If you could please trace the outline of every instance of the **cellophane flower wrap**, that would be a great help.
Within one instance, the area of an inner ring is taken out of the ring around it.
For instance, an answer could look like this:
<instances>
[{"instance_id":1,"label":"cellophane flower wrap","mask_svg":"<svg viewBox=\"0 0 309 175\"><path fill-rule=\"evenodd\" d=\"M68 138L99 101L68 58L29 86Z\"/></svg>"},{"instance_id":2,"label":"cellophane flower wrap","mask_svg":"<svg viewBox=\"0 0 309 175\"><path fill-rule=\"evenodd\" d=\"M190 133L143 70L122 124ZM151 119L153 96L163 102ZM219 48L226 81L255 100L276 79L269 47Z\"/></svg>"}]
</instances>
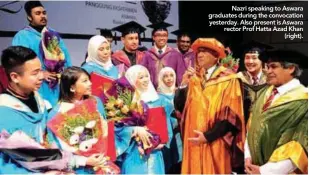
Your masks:
<instances>
[{"instance_id":1,"label":"cellophane flower wrap","mask_svg":"<svg viewBox=\"0 0 309 175\"><path fill-rule=\"evenodd\" d=\"M142 101L138 103L132 102L133 98L134 90L125 77L123 77L118 79L114 82L112 87L107 91L104 104L108 120L113 120L116 127L129 126L137 126L146 127L147 118L148 116L148 112L149 108L147 104ZM149 155L152 151L155 148L159 145L161 141L159 135L149 130L148 131L153 136L150 140L152 144L144 143L136 136L135 139L139 147L143 149L146 155Z\"/></svg>"},{"instance_id":2,"label":"cellophane flower wrap","mask_svg":"<svg viewBox=\"0 0 309 175\"><path fill-rule=\"evenodd\" d=\"M54 88L55 88L59 81L61 73L62 73L64 69L65 60L65 56L60 46L60 37L58 33L54 31L50 30L45 27L42 31L42 39L40 45L40 53L41 57L43 60L44 67L45 67L47 71L52 72L57 74L57 79L49 81L49 87Z\"/></svg>"},{"instance_id":3,"label":"cellophane flower wrap","mask_svg":"<svg viewBox=\"0 0 309 175\"><path fill-rule=\"evenodd\" d=\"M17 130L10 134L5 130L2 130L0 134L0 152L8 156L12 159L18 164L27 169L33 172L43 172L52 170L56 173L63 174L70 173L68 163L71 158L72 158L72 154L67 152L61 151L57 149L52 149L44 147L41 143L39 143L32 138L21 130Z\"/></svg>"},{"instance_id":4,"label":"cellophane flower wrap","mask_svg":"<svg viewBox=\"0 0 309 175\"><path fill-rule=\"evenodd\" d=\"M115 134L113 133L108 133L107 123L103 120L100 114L97 110L97 105L95 99L88 99L80 102L74 106L74 108L64 113L60 112L49 121L47 125L56 136L67 145L72 149L75 154L84 156L88 157L94 154L102 154L106 155L107 151L108 147L108 134ZM94 168L98 174L119 174L120 172L119 168L111 162L107 156L106 157L106 161L102 162L102 164Z\"/></svg>"}]
</instances>

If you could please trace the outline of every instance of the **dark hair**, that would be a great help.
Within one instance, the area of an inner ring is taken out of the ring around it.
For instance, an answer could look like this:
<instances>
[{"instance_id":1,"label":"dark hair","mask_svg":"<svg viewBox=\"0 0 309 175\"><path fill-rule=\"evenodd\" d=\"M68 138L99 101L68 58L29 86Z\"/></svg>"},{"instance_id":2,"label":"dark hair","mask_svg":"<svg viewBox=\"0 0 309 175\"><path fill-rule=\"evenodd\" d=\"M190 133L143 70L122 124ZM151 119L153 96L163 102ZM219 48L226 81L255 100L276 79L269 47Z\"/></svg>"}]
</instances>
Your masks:
<instances>
[{"instance_id":1,"label":"dark hair","mask_svg":"<svg viewBox=\"0 0 309 175\"><path fill-rule=\"evenodd\" d=\"M137 33L139 36L140 30L135 28L134 28L130 27L132 28L129 28L122 32L122 37L124 37L129 34L133 34Z\"/></svg>"},{"instance_id":2,"label":"dark hair","mask_svg":"<svg viewBox=\"0 0 309 175\"><path fill-rule=\"evenodd\" d=\"M177 40L179 40L183 37L187 37L190 38L191 41L191 36L187 33L184 32L177 35Z\"/></svg>"},{"instance_id":3,"label":"dark hair","mask_svg":"<svg viewBox=\"0 0 309 175\"><path fill-rule=\"evenodd\" d=\"M152 32L152 36L154 36L154 34L158 31L164 31L168 32L169 31L165 28L156 28L158 29L153 29Z\"/></svg>"},{"instance_id":4,"label":"dark hair","mask_svg":"<svg viewBox=\"0 0 309 175\"><path fill-rule=\"evenodd\" d=\"M255 53L259 54L260 55L263 51L263 50L257 47L254 47L247 49L245 53L245 54L250 53L254 54Z\"/></svg>"},{"instance_id":5,"label":"dark hair","mask_svg":"<svg viewBox=\"0 0 309 175\"><path fill-rule=\"evenodd\" d=\"M31 10L36 7L44 7L41 3L40 1L27 1L24 6L24 9L27 15L30 16L31 16Z\"/></svg>"},{"instance_id":6,"label":"dark hair","mask_svg":"<svg viewBox=\"0 0 309 175\"><path fill-rule=\"evenodd\" d=\"M36 58L37 57L36 53L32 50L28 48L21 46L11 46L6 49L2 51L1 62L1 63L5 70L5 71L10 81L10 73L15 72L22 75L23 73L23 66L25 62Z\"/></svg>"},{"instance_id":7,"label":"dark hair","mask_svg":"<svg viewBox=\"0 0 309 175\"><path fill-rule=\"evenodd\" d=\"M59 101L71 102L72 98L74 97L74 93L70 91L71 87L71 86L75 85L75 84L82 74L84 74L88 76L90 80L90 75L83 69L79 67L74 66L72 67L66 68L61 75L60 86L60 92Z\"/></svg>"}]
</instances>

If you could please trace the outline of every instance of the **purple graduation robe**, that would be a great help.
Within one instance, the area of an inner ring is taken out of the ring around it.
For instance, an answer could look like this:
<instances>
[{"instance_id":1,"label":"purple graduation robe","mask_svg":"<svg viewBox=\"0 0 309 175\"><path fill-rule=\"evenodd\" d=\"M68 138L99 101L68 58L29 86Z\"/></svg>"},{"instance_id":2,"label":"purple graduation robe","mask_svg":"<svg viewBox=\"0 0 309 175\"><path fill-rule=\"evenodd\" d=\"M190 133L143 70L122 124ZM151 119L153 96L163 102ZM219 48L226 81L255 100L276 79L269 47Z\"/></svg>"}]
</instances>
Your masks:
<instances>
[{"instance_id":1,"label":"purple graduation robe","mask_svg":"<svg viewBox=\"0 0 309 175\"><path fill-rule=\"evenodd\" d=\"M182 77L186 69L186 67L182 58L182 55L174 49L170 47L167 47L165 52L160 55L157 54L155 49L153 46L152 48L145 52L145 54L140 63L141 65L145 66L148 70L149 71L151 80L156 89L157 85L158 87L158 75L161 69L165 67L170 67L175 70L176 74L176 84L178 87L181 83L182 79Z\"/></svg>"},{"instance_id":2,"label":"purple graduation robe","mask_svg":"<svg viewBox=\"0 0 309 175\"><path fill-rule=\"evenodd\" d=\"M191 49L187 50L189 51L187 52L183 54L182 54L178 48L175 48L175 50L179 52L182 56L182 58L184 62L186 68L186 70L189 66L194 67L195 62L194 58L195 60L195 54L193 50Z\"/></svg>"}]
</instances>

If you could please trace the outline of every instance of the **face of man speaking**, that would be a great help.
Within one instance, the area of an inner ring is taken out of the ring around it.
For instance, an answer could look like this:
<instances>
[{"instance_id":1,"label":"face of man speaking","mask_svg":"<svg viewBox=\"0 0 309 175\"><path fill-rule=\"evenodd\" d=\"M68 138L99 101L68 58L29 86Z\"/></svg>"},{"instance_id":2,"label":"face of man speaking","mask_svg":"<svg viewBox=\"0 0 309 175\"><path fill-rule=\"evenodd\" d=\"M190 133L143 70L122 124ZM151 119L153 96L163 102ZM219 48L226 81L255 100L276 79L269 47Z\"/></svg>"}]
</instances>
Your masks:
<instances>
[{"instance_id":1,"label":"face of man speaking","mask_svg":"<svg viewBox=\"0 0 309 175\"><path fill-rule=\"evenodd\" d=\"M217 55L216 52L206 48L199 48L198 51L197 56L197 60L198 66L202 67L206 69L208 69L215 65L218 61L218 59L216 55Z\"/></svg>"}]
</instances>

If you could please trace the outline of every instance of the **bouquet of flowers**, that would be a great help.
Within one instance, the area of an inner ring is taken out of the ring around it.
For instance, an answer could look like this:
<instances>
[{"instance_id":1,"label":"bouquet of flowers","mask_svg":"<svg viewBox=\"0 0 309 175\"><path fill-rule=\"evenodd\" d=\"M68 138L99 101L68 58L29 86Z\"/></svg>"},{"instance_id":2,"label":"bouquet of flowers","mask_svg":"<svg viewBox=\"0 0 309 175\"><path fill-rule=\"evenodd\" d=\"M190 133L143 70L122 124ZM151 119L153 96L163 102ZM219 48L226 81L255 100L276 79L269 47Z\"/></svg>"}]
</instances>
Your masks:
<instances>
[{"instance_id":1,"label":"bouquet of flowers","mask_svg":"<svg viewBox=\"0 0 309 175\"><path fill-rule=\"evenodd\" d=\"M239 58L237 58L237 59L233 57L232 53L231 53L226 56L228 57L226 57L222 59L221 59L220 63L225 67L232 70L236 73L239 67Z\"/></svg>"},{"instance_id":2,"label":"bouquet of flowers","mask_svg":"<svg viewBox=\"0 0 309 175\"><path fill-rule=\"evenodd\" d=\"M40 50L41 58L43 58L43 62L45 67L47 71L55 73L57 73L57 77L58 79L50 81L49 84L50 87L53 88L58 84L60 78L60 74L61 74L64 68L65 60L65 56L59 45L60 41L60 37L59 36L56 32L49 30L45 27L42 31L42 39L40 45Z\"/></svg>"},{"instance_id":3,"label":"bouquet of flowers","mask_svg":"<svg viewBox=\"0 0 309 175\"><path fill-rule=\"evenodd\" d=\"M140 126L145 127L152 136L150 140L150 144L141 141L138 136L135 136L135 140L136 140L139 146L140 152L144 152L147 155L149 155L153 149L157 147L161 142L166 142L166 138L165 133L167 136L167 131L163 134L160 135L147 127L147 122L149 119L149 113L153 110L149 108L146 103L142 101L138 103L132 102L133 98L134 90L128 82L125 77L123 77L115 81L111 89L107 91L105 103L105 108L108 120L111 120L115 122L115 126ZM163 117L165 119L165 113Z\"/></svg>"},{"instance_id":4,"label":"bouquet of flowers","mask_svg":"<svg viewBox=\"0 0 309 175\"><path fill-rule=\"evenodd\" d=\"M36 172L43 172L47 170L54 170L54 172L68 172L69 167L68 163L71 157L71 154L67 152L62 152L58 149L47 149L39 143L22 131L18 130L10 134L4 129L0 134L0 152L7 155L17 163L23 167L31 171Z\"/></svg>"},{"instance_id":5,"label":"bouquet of flowers","mask_svg":"<svg viewBox=\"0 0 309 175\"><path fill-rule=\"evenodd\" d=\"M63 113L58 113L54 118L49 121L47 125L58 138L62 141L76 154L88 157L94 154L99 153L107 155L109 146L109 144L114 144L114 142L110 143L108 141L108 135L113 135L113 132L108 132L107 124L103 121L99 113L96 109L96 101L92 99L87 99L78 104L72 109L67 112ZM113 166L109 166L111 168L104 168L117 174L120 170ZM108 162L101 167L106 167L107 165L112 165L112 162ZM95 168L100 170L100 173L103 168Z\"/></svg>"}]
</instances>

